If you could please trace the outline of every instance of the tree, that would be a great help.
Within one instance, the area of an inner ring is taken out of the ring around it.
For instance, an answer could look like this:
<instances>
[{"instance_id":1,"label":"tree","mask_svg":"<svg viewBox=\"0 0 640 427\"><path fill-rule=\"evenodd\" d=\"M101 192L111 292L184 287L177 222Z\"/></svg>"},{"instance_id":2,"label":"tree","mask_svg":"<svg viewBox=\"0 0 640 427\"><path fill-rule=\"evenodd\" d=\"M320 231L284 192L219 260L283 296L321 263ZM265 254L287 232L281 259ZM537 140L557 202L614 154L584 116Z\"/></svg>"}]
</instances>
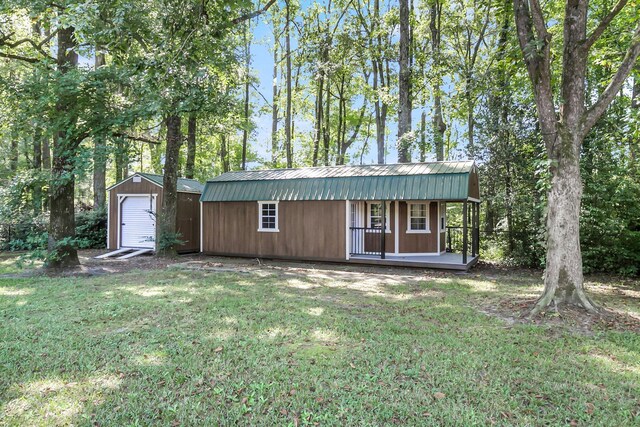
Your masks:
<instances>
[{"instance_id":1,"label":"tree","mask_svg":"<svg viewBox=\"0 0 640 427\"><path fill-rule=\"evenodd\" d=\"M442 9L443 5L441 0L430 0L430 18L429 25L431 33L431 40L433 61L432 70L433 75L432 86L434 97L433 117L432 121L433 131L434 145L437 161L444 161L444 134L446 130L446 125L443 118L442 107L442 93L441 56L441 45Z\"/></svg>"},{"instance_id":2,"label":"tree","mask_svg":"<svg viewBox=\"0 0 640 427\"><path fill-rule=\"evenodd\" d=\"M406 163L411 161L411 145L413 137L411 133L412 97L411 84L412 76L410 63L411 47L411 37L409 0L400 0L399 15L400 24L399 57L399 90L398 119L398 163Z\"/></svg>"},{"instance_id":3,"label":"tree","mask_svg":"<svg viewBox=\"0 0 640 427\"><path fill-rule=\"evenodd\" d=\"M545 289L530 313L535 315L551 304L561 305L570 304L579 306L591 312L597 312L597 307L584 291L583 281L582 258L580 244L580 210L583 191L580 172L580 152L584 139L620 90L635 64L640 53L640 23L637 23L628 48L606 87L592 103L587 104L585 87L590 53L594 45L625 6L628 0L620 0L588 33L589 2L570 0L565 3L563 22L563 42L561 56L561 80L558 94L554 87L552 61L552 37L548 30L544 11L538 0L514 0L514 11L519 43L533 89L540 127L550 165L551 185L548 196L547 231L547 251L544 281ZM556 106L555 99L561 99Z\"/></svg>"}]
</instances>

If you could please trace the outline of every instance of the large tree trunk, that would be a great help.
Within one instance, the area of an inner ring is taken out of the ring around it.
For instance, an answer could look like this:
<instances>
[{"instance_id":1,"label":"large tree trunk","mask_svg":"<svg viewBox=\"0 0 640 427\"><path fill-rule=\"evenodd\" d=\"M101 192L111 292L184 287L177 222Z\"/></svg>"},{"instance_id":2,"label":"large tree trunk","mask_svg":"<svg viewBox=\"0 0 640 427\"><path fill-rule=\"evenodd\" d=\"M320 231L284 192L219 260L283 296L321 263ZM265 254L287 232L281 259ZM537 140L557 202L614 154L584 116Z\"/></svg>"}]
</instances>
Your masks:
<instances>
[{"instance_id":1,"label":"large tree trunk","mask_svg":"<svg viewBox=\"0 0 640 427\"><path fill-rule=\"evenodd\" d=\"M169 115L165 120L167 130L163 182L163 189L162 208L156 222L159 226L157 232L156 253L161 256L175 256L177 244L179 237L177 233L177 190L178 168L180 148L182 138L181 133L181 120L179 115Z\"/></svg>"},{"instance_id":2,"label":"large tree trunk","mask_svg":"<svg viewBox=\"0 0 640 427\"><path fill-rule=\"evenodd\" d=\"M106 140L103 135L98 135L93 138L94 145L93 166L93 194L94 210L103 210L106 206L106 173L107 151ZM106 59L104 53L99 52L99 46L96 46L95 61L95 69L98 69L106 64Z\"/></svg>"},{"instance_id":3,"label":"large tree trunk","mask_svg":"<svg viewBox=\"0 0 640 427\"><path fill-rule=\"evenodd\" d=\"M412 105L411 100L411 80L410 55L410 47L411 43L410 36L410 12L408 0L400 0L399 5L400 37L399 46L400 50L399 61L399 93L398 126L398 159L399 163L406 163L411 161L411 145L412 139L410 138Z\"/></svg>"},{"instance_id":4,"label":"large tree trunk","mask_svg":"<svg viewBox=\"0 0 640 427\"><path fill-rule=\"evenodd\" d=\"M188 120L187 147L187 154L185 168L185 177L190 179L194 179L194 175L196 152L196 141L197 125L197 121L195 113L190 113Z\"/></svg>"},{"instance_id":5,"label":"large tree trunk","mask_svg":"<svg viewBox=\"0 0 640 427\"><path fill-rule=\"evenodd\" d=\"M582 259L580 244L580 232L579 221L582 192L582 184L580 176L579 151L580 141L576 141L577 136L567 132L559 136L559 144L570 152L558 159L557 167L551 167L552 176L551 187L548 196L547 232L547 252L545 274L545 290L534 308L533 315L537 313L552 303L556 305L569 304L581 306L590 311L596 311L596 307L586 294L583 285Z\"/></svg>"},{"instance_id":6,"label":"large tree trunk","mask_svg":"<svg viewBox=\"0 0 640 427\"><path fill-rule=\"evenodd\" d=\"M74 203L75 181L74 166L75 158L74 154L78 143L70 138L76 125L76 118L72 113L75 106L75 96L71 94L61 93L56 103L56 113L60 119L59 123L63 123L62 127L58 129L55 135L52 164L50 187L50 217L48 243L48 258L46 268L59 268L70 267L80 265L75 244L75 222ZM65 74L77 66L78 55L75 51L76 43L73 27L58 29L57 63L59 72Z\"/></svg>"}]
</instances>

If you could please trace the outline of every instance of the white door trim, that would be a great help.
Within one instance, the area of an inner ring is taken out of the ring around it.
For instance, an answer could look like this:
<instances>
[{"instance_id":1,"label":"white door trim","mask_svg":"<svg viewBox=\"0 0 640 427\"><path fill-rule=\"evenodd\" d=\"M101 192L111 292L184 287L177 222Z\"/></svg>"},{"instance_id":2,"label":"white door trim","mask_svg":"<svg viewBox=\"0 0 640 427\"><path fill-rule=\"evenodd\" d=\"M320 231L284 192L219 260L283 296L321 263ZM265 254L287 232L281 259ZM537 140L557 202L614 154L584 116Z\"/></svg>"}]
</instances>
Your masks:
<instances>
[{"instance_id":1,"label":"white door trim","mask_svg":"<svg viewBox=\"0 0 640 427\"><path fill-rule=\"evenodd\" d=\"M117 219L118 217L117 230L117 245L116 249L121 249L121 214L122 204L124 200L128 197L152 197L153 201L153 211L157 213L157 193L147 194L140 193L136 194L117 194L118 202L118 214ZM155 240L153 249L155 250Z\"/></svg>"},{"instance_id":2,"label":"white door trim","mask_svg":"<svg viewBox=\"0 0 640 427\"><path fill-rule=\"evenodd\" d=\"M394 204L394 255L398 255L399 253L399 234L400 236L399 227L399 205L400 201L395 199Z\"/></svg>"},{"instance_id":3,"label":"white door trim","mask_svg":"<svg viewBox=\"0 0 640 427\"><path fill-rule=\"evenodd\" d=\"M345 204L345 256L346 260L350 259L351 235L350 229L351 225L350 205L350 201L346 199Z\"/></svg>"},{"instance_id":4,"label":"white door trim","mask_svg":"<svg viewBox=\"0 0 640 427\"><path fill-rule=\"evenodd\" d=\"M203 202L201 201L199 202L200 206L200 251L201 253L204 252L203 249Z\"/></svg>"}]
</instances>

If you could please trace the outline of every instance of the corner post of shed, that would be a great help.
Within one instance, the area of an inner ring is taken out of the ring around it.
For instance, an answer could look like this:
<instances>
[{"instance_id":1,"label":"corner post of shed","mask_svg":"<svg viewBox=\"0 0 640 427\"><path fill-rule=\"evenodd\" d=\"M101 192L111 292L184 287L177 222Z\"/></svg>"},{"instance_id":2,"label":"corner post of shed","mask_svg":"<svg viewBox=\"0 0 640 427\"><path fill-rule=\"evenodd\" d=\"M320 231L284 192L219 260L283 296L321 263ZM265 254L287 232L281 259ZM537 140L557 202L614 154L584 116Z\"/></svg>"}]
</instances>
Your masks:
<instances>
[{"instance_id":1,"label":"corner post of shed","mask_svg":"<svg viewBox=\"0 0 640 427\"><path fill-rule=\"evenodd\" d=\"M463 224L463 235L462 254L462 258L463 264L467 265L467 260L468 238L468 202L464 200L463 205L463 210L462 214Z\"/></svg>"},{"instance_id":2,"label":"corner post of shed","mask_svg":"<svg viewBox=\"0 0 640 427\"><path fill-rule=\"evenodd\" d=\"M381 208L382 215L381 222L381 259L385 259L386 257L385 251L385 247L386 241L385 243L386 235L386 214L387 216L386 207L386 200L382 200L381 203L382 207Z\"/></svg>"}]
</instances>

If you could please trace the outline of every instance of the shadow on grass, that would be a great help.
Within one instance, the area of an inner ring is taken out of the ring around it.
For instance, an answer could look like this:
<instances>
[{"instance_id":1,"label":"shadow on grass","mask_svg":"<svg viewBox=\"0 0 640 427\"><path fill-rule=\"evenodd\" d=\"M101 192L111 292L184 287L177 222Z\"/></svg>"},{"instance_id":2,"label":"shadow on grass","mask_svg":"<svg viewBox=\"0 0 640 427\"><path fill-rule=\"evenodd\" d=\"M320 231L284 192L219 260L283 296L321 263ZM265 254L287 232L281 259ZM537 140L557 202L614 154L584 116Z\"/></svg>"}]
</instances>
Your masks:
<instances>
[{"instance_id":1,"label":"shadow on grass","mask_svg":"<svg viewBox=\"0 0 640 427\"><path fill-rule=\"evenodd\" d=\"M500 284L448 277L420 281L399 279L391 275L363 277L351 274L280 272L258 275L173 271L142 272L108 277L2 282L0 308L3 318L0 375L0 411L9 424L85 424L96 422L102 425L149 424L285 424L289 423L354 424L490 424L559 424L574 419L593 425L626 425L637 421L638 372L633 368L640 344L627 337L607 335L605 340L570 335L548 336L539 328L528 326L508 328L501 322L483 315L464 303L470 295L503 292ZM433 394L442 393L447 397L438 399Z\"/></svg>"}]
</instances>

